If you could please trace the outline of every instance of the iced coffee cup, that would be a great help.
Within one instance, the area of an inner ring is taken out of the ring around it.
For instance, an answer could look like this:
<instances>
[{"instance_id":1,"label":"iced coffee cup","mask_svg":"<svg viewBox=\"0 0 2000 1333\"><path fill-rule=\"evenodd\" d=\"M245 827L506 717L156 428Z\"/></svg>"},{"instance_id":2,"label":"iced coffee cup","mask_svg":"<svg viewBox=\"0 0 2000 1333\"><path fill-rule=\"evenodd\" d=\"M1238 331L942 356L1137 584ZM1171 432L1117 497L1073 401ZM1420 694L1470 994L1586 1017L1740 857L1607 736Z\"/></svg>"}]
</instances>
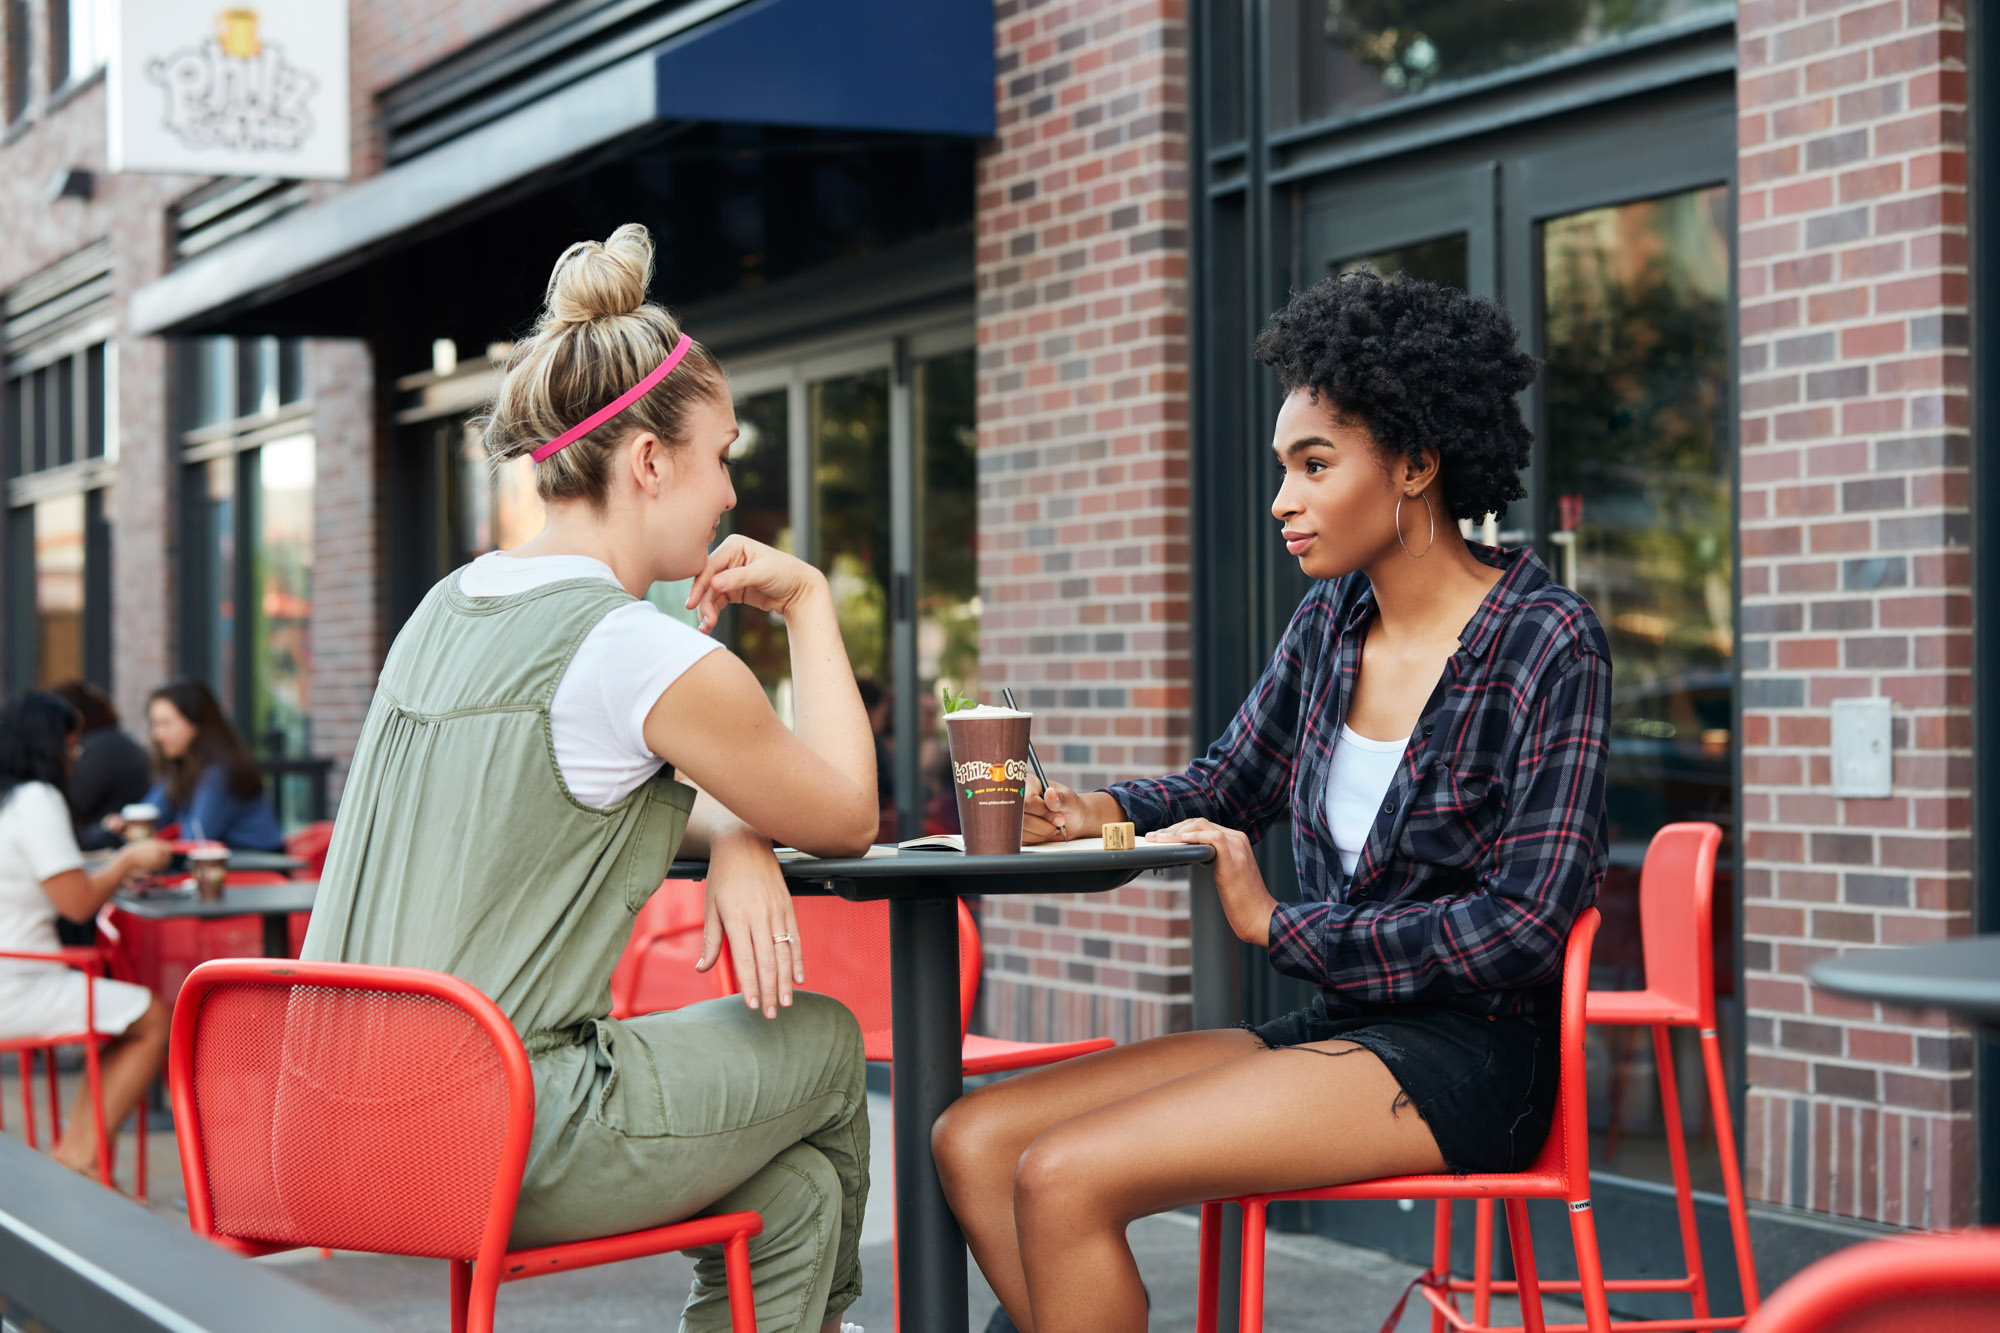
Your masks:
<instances>
[{"instance_id":1,"label":"iced coffee cup","mask_svg":"<svg viewBox=\"0 0 2000 1333\"><path fill-rule=\"evenodd\" d=\"M229 859L229 849L221 843L202 843L190 848L186 854L190 864L198 896L204 901L217 901L221 897Z\"/></svg>"},{"instance_id":2,"label":"iced coffee cup","mask_svg":"<svg viewBox=\"0 0 2000 1333\"><path fill-rule=\"evenodd\" d=\"M1029 775L1028 746L1032 714L993 706L978 706L945 715L961 829L967 854L1012 854L1020 851L1026 783Z\"/></svg>"},{"instance_id":3,"label":"iced coffee cup","mask_svg":"<svg viewBox=\"0 0 2000 1333\"><path fill-rule=\"evenodd\" d=\"M154 837L159 814L157 808L150 804L137 803L124 806L119 813L123 822L123 835L128 842L142 841Z\"/></svg>"}]
</instances>

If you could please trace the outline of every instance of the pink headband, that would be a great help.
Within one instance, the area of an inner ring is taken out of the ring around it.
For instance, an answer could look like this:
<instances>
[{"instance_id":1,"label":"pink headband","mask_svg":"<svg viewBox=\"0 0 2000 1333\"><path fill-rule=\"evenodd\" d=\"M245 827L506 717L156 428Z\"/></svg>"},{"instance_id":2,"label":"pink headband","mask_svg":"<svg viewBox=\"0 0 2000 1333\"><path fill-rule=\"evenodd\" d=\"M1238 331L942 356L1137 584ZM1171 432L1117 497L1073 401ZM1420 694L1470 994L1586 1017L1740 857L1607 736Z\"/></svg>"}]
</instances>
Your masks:
<instances>
[{"instance_id":1,"label":"pink headband","mask_svg":"<svg viewBox=\"0 0 2000 1333\"><path fill-rule=\"evenodd\" d=\"M535 449L530 457L538 463L588 434L629 407L663 380L677 367L693 345L691 336L684 334L666 358L642 380L610 403L555 439Z\"/></svg>"}]
</instances>

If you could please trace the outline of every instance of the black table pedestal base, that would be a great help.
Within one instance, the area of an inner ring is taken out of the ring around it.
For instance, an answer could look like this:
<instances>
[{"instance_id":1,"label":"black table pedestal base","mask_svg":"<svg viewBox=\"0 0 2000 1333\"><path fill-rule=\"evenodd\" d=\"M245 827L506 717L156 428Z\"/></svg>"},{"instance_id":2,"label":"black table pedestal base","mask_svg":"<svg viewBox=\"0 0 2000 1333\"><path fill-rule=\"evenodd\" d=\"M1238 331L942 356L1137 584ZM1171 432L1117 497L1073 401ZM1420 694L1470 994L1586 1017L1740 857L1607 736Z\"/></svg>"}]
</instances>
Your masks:
<instances>
[{"instance_id":1,"label":"black table pedestal base","mask_svg":"<svg viewBox=\"0 0 2000 1333\"><path fill-rule=\"evenodd\" d=\"M950 896L890 900L893 1061L892 1089L895 1147L899 1327L931 1333L966 1333L968 1298L963 1235L942 1193L930 1145L930 1127L962 1091L962 1041L958 997L958 899ZM951 997L951 1004L911 1002L915 997Z\"/></svg>"}]
</instances>

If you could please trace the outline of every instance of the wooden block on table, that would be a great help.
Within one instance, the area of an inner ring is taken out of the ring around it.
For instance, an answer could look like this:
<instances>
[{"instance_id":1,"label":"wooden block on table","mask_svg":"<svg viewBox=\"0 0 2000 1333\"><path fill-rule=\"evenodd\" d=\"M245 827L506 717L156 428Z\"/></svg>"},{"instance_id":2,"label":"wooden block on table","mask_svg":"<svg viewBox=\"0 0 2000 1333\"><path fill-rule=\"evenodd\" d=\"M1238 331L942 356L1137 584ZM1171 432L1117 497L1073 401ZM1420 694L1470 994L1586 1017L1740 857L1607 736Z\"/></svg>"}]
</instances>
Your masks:
<instances>
[{"instance_id":1,"label":"wooden block on table","mask_svg":"<svg viewBox=\"0 0 2000 1333\"><path fill-rule=\"evenodd\" d=\"M1135 826L1132 822L1108 823L1101 828L1102 844L1106 850L1131 850L1135 848Z\"/></svg>"}]
</instances>

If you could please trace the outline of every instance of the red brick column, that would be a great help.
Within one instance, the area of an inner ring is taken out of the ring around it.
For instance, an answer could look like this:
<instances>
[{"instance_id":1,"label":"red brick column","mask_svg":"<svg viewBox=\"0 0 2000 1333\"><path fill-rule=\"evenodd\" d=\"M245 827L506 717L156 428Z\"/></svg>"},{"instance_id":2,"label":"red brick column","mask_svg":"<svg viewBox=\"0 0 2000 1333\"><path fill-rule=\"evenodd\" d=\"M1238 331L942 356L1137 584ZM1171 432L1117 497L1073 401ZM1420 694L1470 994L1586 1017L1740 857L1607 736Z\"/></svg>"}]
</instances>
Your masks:
<instances>
[{"instance_id":1,"label":"red brick column","mask_svg":"<svg viewBox=\"0 0 2000 1333\"><path fill-rule=\"evenodd\" d=\"M1753 1198L1890 1223L1934 1227L1969 1221L1974 1177L1969 1040L1937 1018L1836 998L1803 980L1811 962L1853 945L1912 943L1967 932L1970 922L1970 614L1963 14L1957 2L1748 0L1740 9L1741 500L1745 914L1749 1077L1746 1174ZM1887 696L1894 705L1894 793L1886 799L1838 799L1831 793L1830 701L1850 696Z\"/></svg>"},{"instance_id":2,"label":"red brick column","mask_svg":"<svg viewBox=\"0 0 2000 1333\"><path fill-rule=\"evenodd\" d=\"M990 689L1006 683L1035 710L1038 747L1054 778L1084 787L1180 767L1189 757L1188 717L1186 32L1179 0L1002 0L996 5L999 137L979 163L978 214L981 672ZM1079 899L994 899L986 904L985 1030L1025 1040L1105 1032L1124 1041L1188 1027L1191 1015L1186 884L1147 876L1112 895Z\"/></svg>"},{"instance_id":3,"label":"red brick column","mask_svg":"<svg viewBox=\"0 0 2000 1333\"><path fill-rule=\"evenodd\" d=\"M337 759L328 797L337 801L386 652L380 594L382 576L377 475L380 447L372 361L366 345L357 341L318 339L308 344L316 442L314 580L311 640L314 653L311 715L314 752Z\"/></svg>"}]
</instances>

